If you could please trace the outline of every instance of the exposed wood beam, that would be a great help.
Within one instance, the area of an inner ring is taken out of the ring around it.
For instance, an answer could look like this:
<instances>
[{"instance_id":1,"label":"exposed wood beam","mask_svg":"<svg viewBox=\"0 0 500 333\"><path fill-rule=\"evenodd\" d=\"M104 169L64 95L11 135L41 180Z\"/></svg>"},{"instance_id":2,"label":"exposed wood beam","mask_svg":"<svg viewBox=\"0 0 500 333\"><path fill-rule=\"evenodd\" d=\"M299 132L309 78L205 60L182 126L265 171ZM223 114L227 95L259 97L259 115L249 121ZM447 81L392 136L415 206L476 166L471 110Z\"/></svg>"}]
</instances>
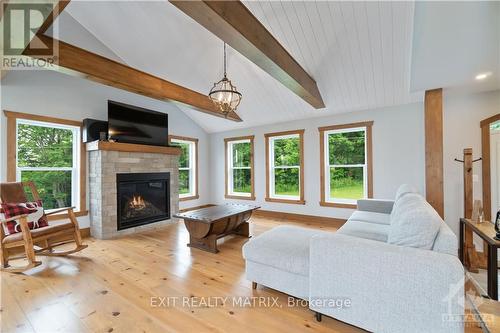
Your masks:
<instances>
[{"instance_id":1,"label":"exposed wood beam","mask_svg":"<svg viewBox=\"0 0 500 333\"><path fill-rule=\"evenodd\" d=\"M425 92L425 161L426 167L425 171L426 185L426 198L443 219L444 217L444 197L443 174L443 124L442 101L442 89L437 89L433 90L429 90Z\"/></svg>"},{"instance_id":2,"label":"exposed wood beam","mask_svg":"<svg viewBox=\"0 0 500 333\"><path fill-rule=\"evenodd\" d=\"M56 41L58 44L58 65L51 67L61 72L75 76L81 77L107 85L160 100L174 102L186 105L199 111L212 115L224 118L222 112L218 110L211 100L205 95L141 71L107 58L101 56L77 47L44 35L38 35L38 38L47 45L52 46ZM24 54L32 57L44 59L44 57L37 54L29 49L27 49ZM228 120L241 122L241 118L233 112L228 115Z\"/></svg>"},{"instance_id":3,"label":"exposed wood beam","mask_svg":"<svg viewBox=\"0 0 500 333\"><path fill-rule=\"evenodd\" d=\"M307 102L317 109L324 108L325 106L315 81L286 50L244 5L239 1L178 1L170 0L171 3L228 44Z\"/></svg>"}]
</instances>

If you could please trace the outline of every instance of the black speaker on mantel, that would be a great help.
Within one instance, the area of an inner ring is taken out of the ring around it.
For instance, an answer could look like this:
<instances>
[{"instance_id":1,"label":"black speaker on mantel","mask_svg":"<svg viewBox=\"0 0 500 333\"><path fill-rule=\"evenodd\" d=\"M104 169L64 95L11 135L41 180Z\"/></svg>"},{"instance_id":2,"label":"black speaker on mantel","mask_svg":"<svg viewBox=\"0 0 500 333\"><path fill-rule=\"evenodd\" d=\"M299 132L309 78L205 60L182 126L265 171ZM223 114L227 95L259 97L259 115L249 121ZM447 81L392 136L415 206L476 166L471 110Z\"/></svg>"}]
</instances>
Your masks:
<instances>
[{"instance_id":1,"label":"black speaker on mantel","mask_svg":"<svg viewBox=\"0 0 500 333\"><path fill-rule=\"evenodd\" d=\"M101 139L100 134L101 132L105 133L105 139L107 139L108 127L108 122L88 118L83 120L83 142L85 143L95 141Z\"/></svg>"}]
</instances>

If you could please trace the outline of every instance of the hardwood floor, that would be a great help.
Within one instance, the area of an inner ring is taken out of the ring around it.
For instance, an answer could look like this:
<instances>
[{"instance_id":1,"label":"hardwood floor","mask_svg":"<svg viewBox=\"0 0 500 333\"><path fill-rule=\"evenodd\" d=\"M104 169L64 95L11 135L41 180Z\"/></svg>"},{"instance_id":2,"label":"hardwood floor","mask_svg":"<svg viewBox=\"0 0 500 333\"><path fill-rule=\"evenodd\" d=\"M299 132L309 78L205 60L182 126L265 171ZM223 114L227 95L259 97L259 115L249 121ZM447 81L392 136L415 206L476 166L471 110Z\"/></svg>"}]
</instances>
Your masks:
<instances>
[{"instance_id":1,"label":"hardwood floor","mask_svg":"<svg viewBox=\"0 0 500 333\"><path fill-rule=\"evenodd\" d=\"M85 239L88 249L67 258L42 257L43 265L29 271L24 276L1 272L1 332L231 332L303 332L307 330L317 332L362 332L362 330L327 317L318 324L307 305L288 307L286 295L259 285L257 290L251 290L251 282L245 279L241 247L247 239L235 236L219 241L220 253L214 254L186 247L188 234L182 222L156 231L105 241L89 238ZM251 234L256 235L281 223L293 224L327 230L336 230L334 226L253 217L251 225ZM277 297L282 307L246 306L242 307L232 304L232 299L222 300L214 297ZM481 332L474 325L466 332ZM161 297L171 297L168 305ZM202 304L203 300L210 300L212 304Z\"/></svg>"}]
</instances>

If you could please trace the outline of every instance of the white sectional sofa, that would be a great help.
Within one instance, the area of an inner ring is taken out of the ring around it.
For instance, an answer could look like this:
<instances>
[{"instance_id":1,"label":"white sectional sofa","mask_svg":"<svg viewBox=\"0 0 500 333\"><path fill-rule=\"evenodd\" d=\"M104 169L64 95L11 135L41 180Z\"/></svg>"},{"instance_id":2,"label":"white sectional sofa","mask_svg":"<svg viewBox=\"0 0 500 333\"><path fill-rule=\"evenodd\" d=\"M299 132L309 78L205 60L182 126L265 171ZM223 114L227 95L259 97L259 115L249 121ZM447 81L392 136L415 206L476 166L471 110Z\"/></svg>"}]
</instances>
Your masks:
<instances>
[{"instance_id":1,"label":"white sectional sofa","mask_svg":"<svg viewBox=\"0 0 500 333\"><path fill-rule=\"evenodd\" d=\"M358 209L338 231L334 233L290 226L279 226L254 238L243 247L243 255L246 261L246 279L309 301L309 308L316 312L318 321L323 314L373 332L463 332L463 327L457 316L463 315L463 267L457 257L458 251L458 239L435 211L411 186L401 185L394 200L358 200Z\"/></svg>"}]
</instances>

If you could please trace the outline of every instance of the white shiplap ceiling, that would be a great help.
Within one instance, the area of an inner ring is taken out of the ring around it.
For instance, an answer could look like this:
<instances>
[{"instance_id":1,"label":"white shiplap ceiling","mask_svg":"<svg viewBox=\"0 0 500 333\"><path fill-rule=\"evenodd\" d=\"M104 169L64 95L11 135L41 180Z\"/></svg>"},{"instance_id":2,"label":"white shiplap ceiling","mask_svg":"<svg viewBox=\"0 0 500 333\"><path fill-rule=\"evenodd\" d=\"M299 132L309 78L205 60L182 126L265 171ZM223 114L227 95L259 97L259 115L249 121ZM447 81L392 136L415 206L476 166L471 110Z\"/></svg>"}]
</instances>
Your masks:
<instances>
[{"instance_id":1,"label":"white shiplap ceiling","mask_svg":"<svg viewBox=\"0 0 500 333\"><path fill-rule=\"evenodd\" d=\"M259 1L244 1L250 10L317 82L326 105L325 109L315 110L309 105L237 52L230 49L228 53L228 76L243 94L243 99L238 112L244 122L236 123L214 117L182 107L189 116L209 132L215 132L379 107L409 103L422 100L422 92L410 92L410 64L412 49L414 2L406 2ZM66 13L72 16L74 20L61 20L59 30L71 29L71 22L78 22L98 40L129 66L142 70L203 93L207 93L213 83L222 77L222 42L211 33L166 1L74 1L66 9ZM77 34L67 34L65 41L78 46L82 44ZM85 48L94 51L86 43Z\"/></svg>"}]
</instances>

